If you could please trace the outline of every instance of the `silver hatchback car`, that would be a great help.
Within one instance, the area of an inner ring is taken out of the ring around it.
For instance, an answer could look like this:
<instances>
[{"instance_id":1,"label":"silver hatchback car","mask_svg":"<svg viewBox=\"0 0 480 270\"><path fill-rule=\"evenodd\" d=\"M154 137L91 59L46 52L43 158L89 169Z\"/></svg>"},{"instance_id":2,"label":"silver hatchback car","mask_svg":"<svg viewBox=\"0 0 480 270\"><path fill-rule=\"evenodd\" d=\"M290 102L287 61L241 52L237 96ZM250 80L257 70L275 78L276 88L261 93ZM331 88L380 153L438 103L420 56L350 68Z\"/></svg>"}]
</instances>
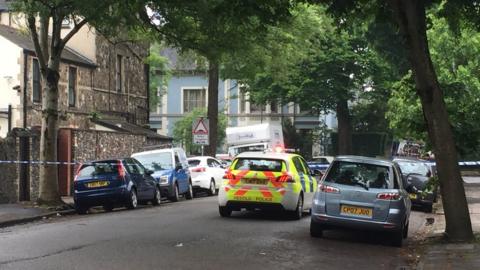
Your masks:
<instances>
[{"instance_id":1,"label":"silver hatchback car","mask_svg":"<svg viewBox=\"0 0 480 270\"><path fill-rule=\"evenodd\" d=\"M390 232L392 239L392 245L401 246L403 239L407 237L409 222L411 203L408 192L405 190L411 188L404 186L398 165L391 161L357 156L339 156L334 160L321 181L313 199L310 232L312 237L322 237L323 230L337 227L383 231Z\"/></svg>"}]
</instances>

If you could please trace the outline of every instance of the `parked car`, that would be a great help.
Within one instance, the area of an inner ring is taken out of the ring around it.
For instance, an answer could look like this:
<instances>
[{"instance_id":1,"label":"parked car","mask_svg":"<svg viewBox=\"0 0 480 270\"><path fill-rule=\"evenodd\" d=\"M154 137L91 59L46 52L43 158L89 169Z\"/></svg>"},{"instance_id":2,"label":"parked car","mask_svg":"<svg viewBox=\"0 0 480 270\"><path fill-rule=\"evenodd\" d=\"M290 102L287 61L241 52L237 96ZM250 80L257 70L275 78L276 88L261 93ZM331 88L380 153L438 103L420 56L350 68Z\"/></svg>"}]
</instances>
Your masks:
<instances>
[{"instance_id":1,"label":"parked car","mask_svg":"<svg viewBox=\"0 0 480 270\"><path fill-rule=\"evenodd\" d=\"M429 184L430 178L434 175L434 171L432 171L432 167L427 161L415 159L403 158L396 158L392 160L399 165L402 175L403 181L407 184L412 184L412 189L410 193L410 197L412 204L418 206L422 207L424 211L429 213L432 212L432 208L433 204L437 199L438 189L436 185Z\"/></svg>"},{"instance_id":2,"label":"parked car","mask_svg":"<svg viewBox=\"0 0 480 270\"><path fill-rule=\"evenodd\" d=\"M307 163L309 167L312 171L317 171L321 173L322 174L326 173L325 172L328 168L330 164L333 160L333 157L331 156L315 156L309 161Z\"/></svg>"},{"instance_id":3,"label":"parked car","mask_svg":"<svg viewBox=\"0 0 480 270\"><path fill-rule=\"evenodd\" d=\"M263 210L284 210L291 219L300 219L304 211L310 209L314 191L317 189L317 180L311 173L305 161L300 155L296 154L272 152L245 152L236 156L232 164L225 174L223 183L219 191L218 199L219 205L219 212L222 217L227 217L231 215L232 211L239 211L243 209L252 210L258 209Z\"/></svg>"},{"instance_id":4,"label":"parked car","mask_svg":"<svg viewBox=\"0 0 480 270\"><path fill-rule=\"evenodd\" d=\"M182 148L168 148L164 149L152 150L133 154L132 157L137 159L147 168L155 172L151 175L158 181L162 196L166 197L170 200L176 202L182 194L189 200L193 198L193 190L192 181L185 152Z\"/></svg>"},{"instance_id":5,"label":"parked car","mask_svg":"<svg viewBox=\"0 0 480 270\"><path fill-rule=\"evenodd\" d=\"M161 196L158 184L151 175L153 172L145 169L138 161L132 158L123 158L125 159L103 160L81 165L76 174L74 182L74 201L77 212L84 215L90 207L97 206L103 206L106 211L111 211L114 207L121 206L125 206L130 209L136 208L139 202L145 202L150 201L155 205L159 205L161 201Z\"/></svg>"},{"instance_id":6,"label":"parked car","mask_svg":"<svg viewBox=\"0 0 480 270\"><path fill-rule=\"evenodd\" d=\"M311 219L310 232L312 237L321 237L324 230L340 227L356 229L363 229L390 232L392 239L392 243L396 246L401 246L403 239L407 237L408 232L411 202L402 181L401 175L398 165L392 161L356 156L340 156L335 159L322 180L317 191L314 196Z\"/></svg>"},{"instance_id":7,"label":"parked car","mask_svg":"<svg viewBox=\"0 0 480 270\"><path fill-rule=\"evenodd\" d=\"M205 190L211 196L216 194L221 184L221 182L225 173L225 166L218 160L212 157L208 156L200 156L196 157L187 158L190 172L192 178L192 182L194 191Z\"/></svg>"}]
</instances>

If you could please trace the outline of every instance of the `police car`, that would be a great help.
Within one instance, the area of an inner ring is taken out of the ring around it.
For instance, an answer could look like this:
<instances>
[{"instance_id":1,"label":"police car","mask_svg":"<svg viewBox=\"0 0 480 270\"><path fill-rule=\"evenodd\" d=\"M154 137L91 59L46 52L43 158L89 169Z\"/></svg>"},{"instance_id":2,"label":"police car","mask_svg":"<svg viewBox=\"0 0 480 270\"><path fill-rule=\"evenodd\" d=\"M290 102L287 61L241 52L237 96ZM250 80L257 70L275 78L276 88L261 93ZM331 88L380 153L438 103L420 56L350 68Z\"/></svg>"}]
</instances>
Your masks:
<instances>
[{"instance_id":1,"label":"police car","mask_svg":"<svg viewBox=\"0 0 480 270\"><path fill-rule=\"evenodd\" d=\"M306 209L310 209L313 195L317 188L317 181L315 177L311 172L305 160L297 154L272 152L245 152L238 155L227 170L224 176L218 197L219 205L219 212L222 217L229 217L233 211L250 210L283 210L293 219L300 219L303 213Z\"/></svg>"}]
</instances>

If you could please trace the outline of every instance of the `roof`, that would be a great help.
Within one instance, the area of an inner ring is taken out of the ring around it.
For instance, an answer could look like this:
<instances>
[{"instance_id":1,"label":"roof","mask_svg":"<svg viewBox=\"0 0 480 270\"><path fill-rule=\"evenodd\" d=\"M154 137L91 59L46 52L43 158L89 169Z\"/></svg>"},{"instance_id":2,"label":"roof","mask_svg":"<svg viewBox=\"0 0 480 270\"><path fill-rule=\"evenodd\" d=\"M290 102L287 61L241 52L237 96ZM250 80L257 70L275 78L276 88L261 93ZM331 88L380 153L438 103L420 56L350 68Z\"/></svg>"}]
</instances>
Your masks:
<instances>
[{"instance_id":1,"label":"roof","mask_svg":"<svg viewBox=\"0 0 480 270\"><path fill-rule=\"evenodd\" d=\"M168 59L168 68L172 70L179 71L193 71L197 70L198 67L194 59L189 58L180 56L180 54L177 49L173 48L164 48L159 54Z\"/></svg>"},{"instance_id":2,"label":"roof","mask_svg":"<svg viewBox=\"0 0 480 270\"><path fill-rule=\"evenodd\" d=\"M8 2L4 0L0 0L0 11L8 11L10 10L9 6L11 5L7 3Z\"/></svg>"},{"instance_id":3,"label":"roof","mask_svg":"<svg viewBox=\"0 0 480 270\"><path fill-rule=\"evenodd\" d=\"M183 149L182 148L174 147L170 147L172 148L168 148L152 150L147 151L139 152L132 154L132 158L133 157L141 155L150 154L167 153L172 152L174 150L179 150L183 151Z\"/></svg>"},{"instance_id":4,"label":"roof","mask_svg":"<svg viewBox=\"0 0 480 270\"><path fill-rule=\"evenodd\" d=\"M390 166L394 163L390 160L380 158L376 158L361 156L346 155L344 156L337 156L334 161L337 160L345 161L349 162L353 162L368 163L377 165Z\"/></svg>"},{"instance_id":5,"label":"roof","mask_svg":"<svg viewBox=\"0 0 480 270\"><path fill-rule=\"evenodd\" d=\"M33 42L29 34L22 32L21 30L4 25L0 25L0 36L2 36L11 42L15 44L21 48L31 53L35 54L35 50ZM81 65L92 67L96 67L95 63L79 53L67 46L65 46L61 56L62 61L75 63ZM1 7L1 1L0 4Z\"/></svg>"},{"instance_id":6,"label":"roof","mask_svg":"<svg viewBox=\"0 0 480 270\"><path fill-rule=\"evenodd\" d=\"M300 156L297 154L287 153L267 152L262 152L258 151L260 152L245 152L241 153L234 158L258 158L273 159L277 159L288 160L293 157L296 156Z\"/></svg>"},{"instance_id":7,"label":"roof","mask_svg":"<svg viewBox=\"0 0 480 270\"><path fill-rule=\"evenodd\" d=\"M121 119L96 119L91 121L95 123L104 126L113 130L121 132L125 132L135 134L141 134L146 136L152 139L158 139L168 141L172 141L173 139L172 137L161 135L149 129L133 124Z\"/></svg>"}]
</instances>

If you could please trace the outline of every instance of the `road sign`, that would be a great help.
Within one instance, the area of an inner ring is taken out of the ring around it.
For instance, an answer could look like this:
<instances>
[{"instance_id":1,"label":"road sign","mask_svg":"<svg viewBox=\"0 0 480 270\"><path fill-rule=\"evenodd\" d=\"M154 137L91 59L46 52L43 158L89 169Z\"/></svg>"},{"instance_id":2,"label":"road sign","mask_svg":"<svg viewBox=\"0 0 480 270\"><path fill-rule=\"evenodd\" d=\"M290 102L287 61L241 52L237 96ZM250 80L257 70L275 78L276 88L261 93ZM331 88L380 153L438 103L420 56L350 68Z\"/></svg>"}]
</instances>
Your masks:
<instances>
[{"instance_id":1,"label":"road sign","mask_svg":"<svg viewBox=\"0 0 480 270\"><path fill-rule=\"evenodd\" d=\"M209 123L208 119L204 118L197 118L192 124L193 143L195 144L204 145L209 145Z\"/></svg>"}]
</instances>

